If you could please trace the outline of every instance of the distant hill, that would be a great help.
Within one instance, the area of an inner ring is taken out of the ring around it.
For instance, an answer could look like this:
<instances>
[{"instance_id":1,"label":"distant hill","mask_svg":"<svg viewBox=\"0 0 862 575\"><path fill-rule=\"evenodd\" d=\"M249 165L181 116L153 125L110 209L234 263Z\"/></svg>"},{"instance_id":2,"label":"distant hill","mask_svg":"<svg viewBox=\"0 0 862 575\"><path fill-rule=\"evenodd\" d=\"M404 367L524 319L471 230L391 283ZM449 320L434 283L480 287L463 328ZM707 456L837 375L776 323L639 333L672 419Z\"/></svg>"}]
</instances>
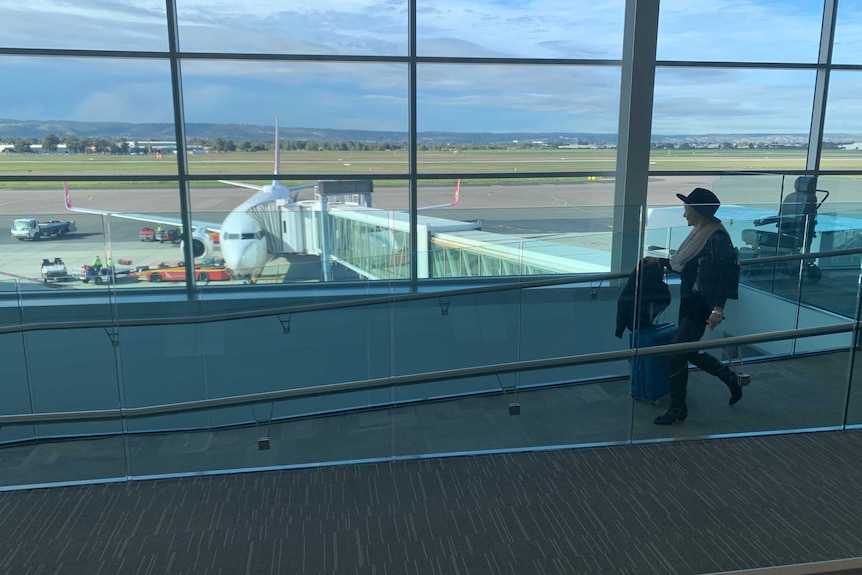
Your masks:
<instances>
[{"instance_id":1,"label":"distant hill","mask_svg":"<svg viewBox=\"0 0 862 575\"><path fill-rule=\"evenodd\" d=\"M81 122L58 120L47 121L0 119L0 138L35 138L41 140L46 134L54 134L60 137L123 139L139 141L150 140L175 140L174 124L161 123ZM484 144L545 142L562 143L616 144L618 135L603 133L524 132L491 133L487 132L420 132L417 137L419 144ZM407 132L326 129L320 128L280 127L281 140L291 140L383 142L407 142ZM274 126L242 124L190 123L186 125L187 138L213 140L220 138L241 142L271 141L274 136ZM807 134L732 134L664 135L653 134L652 140L657 142L702 144L706 142L741 141L784 142L807 143ZM831 134L824 138L828 141L855 142L862 141L861 134Z\"/></svg>"},{"instance_id":2,"label":"distant hill","mask_svg":"<svg viewBox=\"0 0 862 575\"><path fill-rule=\"evenodd\" d=\"M66 137L142 140L173 140L175 136L173 124L102 122L47 121L0 119L0 138L32 138L41 139L48 134ZM485 144L517 141L524 142L536 141L573 142L582 141L611 143L616 141L616 134L563 133L526 133L522 132L498 133L424 132L418 135L419 143ZM324 129L315 128L279 127L280 139L287 140L389 142L407 142L407 132ZM249 141L266 141L274 139L274 127L245 124L190 123L186 125L186 134L188 139L208 139L225 138L236 142Z\"/></svg>"}]
</instances>

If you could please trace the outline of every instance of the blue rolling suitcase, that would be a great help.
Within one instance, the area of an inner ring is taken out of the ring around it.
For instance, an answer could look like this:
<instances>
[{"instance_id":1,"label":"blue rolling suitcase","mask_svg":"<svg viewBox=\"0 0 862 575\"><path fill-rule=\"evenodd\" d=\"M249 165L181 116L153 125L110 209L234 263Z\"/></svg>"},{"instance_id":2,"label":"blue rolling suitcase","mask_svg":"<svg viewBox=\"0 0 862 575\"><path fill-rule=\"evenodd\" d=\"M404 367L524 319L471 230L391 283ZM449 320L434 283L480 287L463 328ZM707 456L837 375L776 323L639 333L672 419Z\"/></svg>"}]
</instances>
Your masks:
<instances>
[{"instance_id":1,"label":"blue rolling suitcase","mask_svg":"<svg viewBox=\"0 0 862 575\"><path fill-rule=\"evenodd\" d=\"M656 402L661 398L669 394L669 355L653 356L639 357L631 361L631 395L636 398ZM648 347L671 343L678 327L674 324L668 323L661 323L643 327L631 334L631 347Z\"/></svg>"}]
</instances>

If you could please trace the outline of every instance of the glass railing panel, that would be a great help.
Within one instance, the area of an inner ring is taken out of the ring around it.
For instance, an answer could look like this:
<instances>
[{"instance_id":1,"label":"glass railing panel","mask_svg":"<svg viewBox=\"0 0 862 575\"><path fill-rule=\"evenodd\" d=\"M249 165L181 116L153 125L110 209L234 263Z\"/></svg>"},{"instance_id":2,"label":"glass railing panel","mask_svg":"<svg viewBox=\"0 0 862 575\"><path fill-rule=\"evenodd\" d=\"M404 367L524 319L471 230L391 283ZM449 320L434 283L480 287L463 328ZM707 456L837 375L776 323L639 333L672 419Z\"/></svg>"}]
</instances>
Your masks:
<instances>
[{"instance_id":1,"label":"glass railing panel","mask_svg":"<svg viewBox=\"0 0 862 575\"><path fill-rule=\"evenodd\" d=\"M123 351L125 396L130 407L145 406L293 390L309 390L317 386L354 382L389 376L391 360L388 306L370 306L348 309L310 312L169 328L134 328L126 337ZM193 458L164 459L146 449L132 450L132 474L137 476L205 471L211 469L241 469L253 465L292 465L390 457L391 449L387 423L381 427L380 414L361 415L372 408L385 407L392 401L386 388L371 388L333 394L305 393L302 397L184 413L137 418L129 421L130 431L159 434L168 453L187 439L203 445ZM248 447L253 449L259 434L279 432L286 439L262 460L247 460ZM379 430L346 451L344 442L336 441L340 434L353 434L349 422ZM253 442L238 451L236 459L223 442L242 442L243 437ZM145 445L151 440L139 435L131 439L134 445ZM212 444L201 439L211 436ZM168 333L170 341L161 340Z\"/></svg>"},{"instance_id":2,"label":"glass railing panel","mask_svg":"<svg viewBox=\"0 0 862 575\"><path fill-rule=\"evenodd\" d=\"M33 412L32 393L29 376L28 356L25 352L25 335L21 333L7 333L0 336L0 360L4 366L3 395L4 399L0 408L0 414L7 415L29 413ZM19 426L0 426L0 442L30 441L36 436L34 425L23 425ZM18 324L9 317L5 317L9 322L4 321L4 326Z\"/></svg>"},{"instance_id":3,"label":"glass railing panel","mask_svg":"<svg viewBox=\"0 0 862 575\"><path fill-rule=\"evenodd\" d=\"M3 334L0 338L4 369L2 414L25 414L116 409L120 406L117 365L111 329L73 329ZM126 473L122 422L118 419L108 420L57 422L5 425L0 429L0 458L4 463L0 486L28 485L124 478Z\"/></svg>"},{"instance_id":4,"label":"glass railing panel","mask_svg":"<svg viewBox=\"0 0 862 575\"><path fill-rule=\"evenodd\" d=\"M205 359L207 351L203 342L203 330L212 326L199 324L191 325L124 327L119 330L123 404L127 409L200 400L209 398ZM186 413L139 419L130 419L125 423L130 433L153 433L168 430L206 428L209 424L203 412Z\"/></svg>"},{"instance_id":5,"label":"glass railing panel","mask_svg":"<svg viewBox=\"0 0 862 575\"><path fill-rule=\"evenodd\" d=\"M82 328L76 329L24 332L24 352L27 359L27 381L33 413L85 410L116 409L122 405L118 383L118 367L114 344L116 339L111 329L100 328ZM79 432L85 427L78 423L46 423L36 425L36 437L61 437ZM120 429L116 421L96 421L88 424L93 433L107 433Z\"/></svg>"},{"instance_id":6,"label":"glass railing panel","mask_svg":"<svg viewBox=\"0 0 862 575\"><path fill-rule=\"evenodd\" d=\"M816 327L849 325L857 305L859 254L846 255L845 270L831 269L827 279L817 256L823 248L843 249L862 222L840 204L830 201L832 213L825 212L822 202L827 196L823 182L812 184L807 197L800 198L800 187L809 185L805 178L765 176L723 176L714 186L725 198L737 197L740 203L722 203L716 214L723 222L734 244L740 248L741 278L738 300L728 300L725 309L726 319L714 330L706 329L703 339L709 342L735 336L754 336L764 333ZM721 346L709 352L725 364L731 364L738 371L751 371L754 382L759 377L758 370L762 365L791 365L805 354L846 350L850 345L850 334L839 333L825 336L793 339L780 338L747 344ZM777 392L775 402L787 405L787 417L769 417L737 424L730 418L715 421L708 431L699 428L695 434L730 433L785 430L841 425L841 390L828 392L828 398L818 398L829 403L806 420L792 415L795 398L793 385ZM650 209L647 233L647 253L666 257L678 249L692 228L672 227L668 223L674 215L681 218L680 206ZM802 204L812 209L809 217L803 220L799 238L790 238L788 222ZM702 369L691 373L717 386L717 392L729 394L724 384L707 373L712 370L704 356L694 356ZM759 263L758 259L799 254L810 252L812 259ZM636 403L635 421L648 421L655 406ZM646 425L642 432L642 438L660 437L663 433ZM773 195L773 202L757 203L751 200ZM846 377L839 376L837 384L846 392ZM788 363L774 363L789 357L794 359ZM665 399L658 407L663 410L668 404ZM674 436L680 431L673 429L666 432ZM652 226L660 221L668 228ZM637 424L633 436L639 438ZM744 201L746 193L753 199Z\"/></svg>"},{"instance_id":7,"label":"glass railing panel","mask_svg":"<svg viewBox=\"0 0 862 575\"><path fill-rule=\"evenodd\" d=\"M4 470L0 477L0 488L20 488L75 483L93 483L105 481L123 481L127 479L126 466L126 438L122 435L119 423L115 422L113 426L104 428L102 433L93 435L92 427L88 423L67 424L66 435L59 437L45 437L34 440L21 441L16 436L33 428L25 426L4 426L0 433L0 464Z\"/></svg>"},{"instance_id":8,"label":"glass railing panel","mask_svg":"<svg viewBox=\"0 0 862 575\"><path fill-rule=\"evenodd\" d=\"M862 426L862 370L859 363L862 358L858 350L858 344L856 349L853 353L852 364L848 365L850 385L847 400L846 425L849 427L858 427Z\"/></svg>"},{"instance_id":9,"label":"glass railing panel","mask_svg":"<svg viewBox=\"0 0 862 575\"><path fill-rule=\"evenodd\" d=\"M589 269L607 271L613 237L602 232L583 234L545 233L538 238L512 239L512 243L486 244L490 251L475 262L474 270L486 270L488 278L506 276L500 266L492 269L491 255L516 254L521 279L570 275L572 283L548 288L518 289L394 305L397 373L418 373L548 359L626 349L627 343L614 337L619 279L578 282L571 270L551 269L549 261L566 261L568 265L597 266ZM395 455L415 455L423 449L445 453L459 440L464 451L529 448L541 445L568 445L627 441L631 411L627 384L619 383L625 371L623 361L483 375L397 388L394 392L399 412L394 428ZM556 257L546 249L553 244L568 248L585 242L605 259L600 262ZM544 254L545 268L531 276L523 263ZM613 208L604 208L603 218L612 218ZM410 344L418 341L434 342L432 346ZM566 214L555 214L563 222L570 222ZM428 403L415 403L422 398L433 400ZM523 210L529 220L529 210Z\"/></svg>"},{"instance_id":10,"label":"glass railing panel","mask_svg":"<svg viewBox=\"0 0 862 575\"><path fill-rule=\"evenodd\" d=\"M396 376L511 362L518 357L519 335L518 319L519 295L517 289L490 294L461 296L401 303L393 306L393 371ZM518 391L514 374L500 374L440 381L395 387L391 391L395 409L392 423L393 451L394 455L418 455L424 453L501 449L511 444L509 428L514 422L510 420L503 390ZM492 394L496 396L490 401L474 397L478 394Z\"/></svg>"},{"instance_id":11,"label":"glass railing panel","mask_svg":"<svg viewBox=\"0 0 862 575\"><path fill-rule=\"evenodd\" d=\"M690 369L686 395L687 416L684 422L678 421L669 425L655 425L654 419L664 414L669 405L668 399L664 399L654 405L647 402L636 402L633 419L632 437L636 440L671 439L688 439L719 435L790 432L828 428L836 429L843 425L848 385L847 374L849 354L845 343L843 347L824 354L775 357L767 360L740 364L731 348L708 351L726 362L729 358L733 369L750 377L750 385L743 387L742 399L730 407L731 392L724 382L703 370Z\"/></svg>"},{"instance_id":12,"label":"glass railing panel","mask_svg":"<svg viewBox=\"0 0 862 575\"><path fill-rule=\"evenodd\" d=\"M390 410L366 409L325 413L306 417L286 418L275 415L290 410L289 402L276 402L274 406L266 404L245 407L243 423L223 427L215 426L161 434L131 434L128 438L134 478L156 475L248 470L301 465L312 465L386 459L390 456ZM227 419L216 409L203 412L204 417L215 421ZM147 418L140 418L142 426L148 426Z\"/></svg>"}]
</instances>

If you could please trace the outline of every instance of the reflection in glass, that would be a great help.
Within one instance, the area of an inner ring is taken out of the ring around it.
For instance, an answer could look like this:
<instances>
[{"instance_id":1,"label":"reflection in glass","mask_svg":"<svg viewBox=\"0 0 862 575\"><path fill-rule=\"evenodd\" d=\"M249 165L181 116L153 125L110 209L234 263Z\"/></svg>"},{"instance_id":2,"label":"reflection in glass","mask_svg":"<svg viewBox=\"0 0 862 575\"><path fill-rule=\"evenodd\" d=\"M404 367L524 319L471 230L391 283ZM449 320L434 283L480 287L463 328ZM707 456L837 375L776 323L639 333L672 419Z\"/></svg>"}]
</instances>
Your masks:
<instances>
[{"instance_id":1,"label":"reflection in glass","mask_svg":"<svg viewBox=\"0 0 862 575\"><path fill-rule=\"evenodd\" d=\"M123 1L106 3L92 0L80 0L73 3L56 0L49 0L42 2L2 2L3 19L0 23L0 46L11 48L42 48L53 49L98 50L160 51L168 49L165 2L161 0L137 0L133 2Z\"/></svg>"},{"instance_id":2,"label":"reflection in glass","mask_svg":"<svg viewBox=\"0 0 862 575\"><path fill-rule=\"evenodd\" d=\"M604 1L600 3L576 0L563 4L553 1L544 0L530 3L507 3L481 2L463 3L456 10L442 10L419 3L417 10L417 51L419 56L459 57L616 59L621 57L625 4L623 0Z\"/></svg>"},{"instance_id":3,"label":"reflection in glass","mask_svg":"<svg viewBox=\"0 0 862 575\"><path fill-rule=\"evenodd\" d=\"M656 75L652 133L653 149L650 156L650 168L656 170L768 170L801 169L805 167L815 74L807 71L657 68Z\"/></svg>"},{"instance_id":4,"label":"reflection in glass","mask_svg":"<svg viewBox=\"0 0 862 575\"><path fill-rule=\"evenodd\" d=\"M417 115L420 170L424 172L530 172L599 170L608 171L615 168L615 146L619 114L620 72L618 67L570 66L537 67L504 65L429 65L418 67Z\"/></svg>"},{"instance_id":5,"label":"reflection in glass","mask_svg":"<svg viewBox=\"0 0 862 575\"><path fill-rule=\"evenodd\" d=\"M657 54L658 60L750 62L796 62L809 63L817 61L823 12L823 2L776 3L772 2L727 2L719 8L706 4L694 4L687 0L663 0L660 5L659 28ZM768 32L763 28L768 21Z\"/></svg>"},{"instance_id":6,"label":"reflection in glass","mask_svg":"<svg viewBox=\"0 0 862 575\"><path fill-rule=\"evenodd\" d=\"M285 54L339 54L385 56L404 56L407 52L407 0L397 0L383 3L366 1L342 2L335 0L317 0L312 3L221 3L204 0L178 0L177 6L181 50L190 52L280 53Z\"/></svg>"}]
</instances>

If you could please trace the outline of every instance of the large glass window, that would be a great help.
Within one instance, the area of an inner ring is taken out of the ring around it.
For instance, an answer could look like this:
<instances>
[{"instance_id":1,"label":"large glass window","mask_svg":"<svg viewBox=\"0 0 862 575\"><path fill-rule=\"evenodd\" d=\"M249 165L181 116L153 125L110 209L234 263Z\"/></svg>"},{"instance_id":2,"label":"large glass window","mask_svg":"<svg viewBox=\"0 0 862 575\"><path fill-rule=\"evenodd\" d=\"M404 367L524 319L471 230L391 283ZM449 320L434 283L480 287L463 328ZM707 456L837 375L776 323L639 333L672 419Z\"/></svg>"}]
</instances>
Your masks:
<instances>
[{"instance_id":1,"label":"large glass window","mask_svg":"<svg viewBox=\"0 0 862 575\"><path fill-rule=\"evenodd\" d=\"M651 168L657 170L774 170L803 169L805 165L811 116L815 75L814 71L764 70L700 68L659 68L656 72L652 138Z\"/></svg>"},{"instance_id":2,"label":"large glass window","mask_svg":"<svg viewBox=\"0 0 862 575\"><path fill-rule=\"evenodd\" d=\"M489 0L473 0L450 6L419 0L417 7L417 51L419 56L458 57L616 59L621 57L625 0L594 2L575 0L563 3L547 0L518 3Z\"/></svg>"},{"instance_id":3,"label":"large glass window","mask_svg":"<svg viewBox=\"0 0 862 575\"><path fill-rule=\"evenodd\" d=\"M37 2L21 2L13 0L1 0L0 5L0 47L19 48L95 50L160 51L168 49L165 0L145 0L106 2L95 0L83 0L72 2L57 0L48 0Z\"/></svg>"},{"instance_id":4,"label":"large glass window","mask_svg":"<svg viewBox=\"0 0 862 575\"><path fill-rule=\"evenodd\" d=\"M212 151L244 153L240 156L189 156L192 171L272 174L274 122L278 119L283 150L280 172L284 174L405 172L407 165L407 67L399 64L345 63L282 63L241 61L183 61L183 85L188 137L202 137L204 128L217 124L226 125L221 143L214 137L199 143Z\"/></svg>"},{"instance_id":5,"label":"large glass window","mask_svg":"<svg viewBox=\"0 0 862 575\"><path fill-rule=\"evenodd\" d=\"M833 170L852 169L857 170L862 169L862 119L858 113L862 100L862 71L836 71L831 74L824 130L824 149L820 163L824 169Z\"/></svg>"},{"instance_id":6,"label":"large glass window","mask_svg":"<svg viewBox=\"0 0 862 575\"><path fill-rule=\"evenodd\" d=\"M204 0L179 0L177 4L181 47L183 51L209 52L308 54L349 54L399 56L406 55L407 1L356 0L349 2L338 0L319 0L311 3L229 2L215 2Z\"/></svg>"},{"instance_id":7,"label":"large glass window","mask_svg":"<svg viewBox=\"0 0 862 575\"><path fill-rule=\"evenodd\" d=\"M729 0L719 4L694 2L687 0L661 0L657 54L658 60L744 62L791 62L812 63L817 61L823 9L823 0L807 0L792 2L769 0Z\"/></svg>"},{"instance_id":8,"label":"large glass window","mask_svg":"<svg viewBox=\"0 0 862 575\"><path fill-rule=\"evenodd\" d=\"M838 5L833 52L833 62L841 64L862 64L862 0L839 0Z\"/></svg>"},{"instance_id":9,"label":"large glass window","mask_svg":"<svg viewBox=\"0 0 862 575\"><path fill-rule=\"evenodd\" d=\"M530 172L600 170L613 171L619 110L620 74L618 67L475 65L424 65L419 68L417 105L420 170L430 172Z\"/></svg>"}]
</instances>

